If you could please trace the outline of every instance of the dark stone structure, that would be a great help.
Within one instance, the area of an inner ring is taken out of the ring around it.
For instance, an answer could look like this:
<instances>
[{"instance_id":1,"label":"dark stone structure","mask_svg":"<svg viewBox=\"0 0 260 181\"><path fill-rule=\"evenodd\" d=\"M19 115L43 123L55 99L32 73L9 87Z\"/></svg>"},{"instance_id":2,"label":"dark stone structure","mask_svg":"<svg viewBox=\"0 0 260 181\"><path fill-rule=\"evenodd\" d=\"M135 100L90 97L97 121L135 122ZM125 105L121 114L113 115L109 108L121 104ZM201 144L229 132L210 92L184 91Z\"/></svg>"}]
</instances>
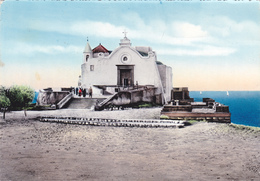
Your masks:
<instances>
[{"instance_id":1,"label":"dark stone structure","mask_svg":"<svg viewBox=\"0 0 260 181\"><path fill-rule=\"evenodd\" d=\"M70 91L53 91L53 89L51 88L47 88L49 89L40 90L38 95L36 104L37 108L42 109L53 109L60 108L71 98L72 94Z\"/></svg>"},{"instance_id":2,"label":"dark stone structure","mask_svg":"<svg viewBox=\"0 0 260 181\"><path fill-rule=\"evenodd\" d=\"M231 123L230 117L231 115L229 111L229 107L220 103L214 101L216 100L209 98L203 98L203 102L194 102L194 99L189 97L189 93L188 88L184 87L186 88L173 88L172 93L172 100L171 104L165 105L161 111L161 115L165 115L171 119L184 120L205 120L211 122Z\"/></svg>"},{"instance_id":3,"label":"dark stone structure","mask_svg":"<svg viewBox=\"0 0 260 181\"><path fill-rule=\"evenodd\" d=\"M95 106L95 110L99 111L104 109L116 107L122 107L122 108L126 107L130 107L143 103L152 103L161 104L161 93L160 95L156 95L155 93L155 89L157 89L153 86L144 86L140 87L136 88L138 89L118 90L118 92L99 103Z\"/></svg>"},{"instance_id":4,"label":"dark stone structure","mask_svg":"<svg viewBox=\"0 0 260 181\"><path fill-rule=\"evenodd\" d=\"M37 105L50 105L59 103L65 96L69 94L69 92L65 91L43 91L45 92L40 91L39 94L37 101Z\"/></svg>"}]
</instances>

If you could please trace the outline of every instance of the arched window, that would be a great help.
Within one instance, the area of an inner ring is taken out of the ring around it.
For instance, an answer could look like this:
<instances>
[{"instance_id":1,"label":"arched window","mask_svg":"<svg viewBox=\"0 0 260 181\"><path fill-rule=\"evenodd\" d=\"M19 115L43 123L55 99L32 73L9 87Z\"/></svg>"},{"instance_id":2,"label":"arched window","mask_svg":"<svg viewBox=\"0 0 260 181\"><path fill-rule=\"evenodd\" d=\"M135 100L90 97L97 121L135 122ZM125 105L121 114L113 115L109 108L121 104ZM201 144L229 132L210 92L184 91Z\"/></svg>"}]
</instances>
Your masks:
<instances>
[{"instance_id":1,"label":"arched window","mask_svg":"<svg viewBox=\"0 0 260 181\"><path fill-rule=\"evenodd\" d=\"M86 63L88 61L89 55L86 55Z\"/></svg>"}]
</instances>

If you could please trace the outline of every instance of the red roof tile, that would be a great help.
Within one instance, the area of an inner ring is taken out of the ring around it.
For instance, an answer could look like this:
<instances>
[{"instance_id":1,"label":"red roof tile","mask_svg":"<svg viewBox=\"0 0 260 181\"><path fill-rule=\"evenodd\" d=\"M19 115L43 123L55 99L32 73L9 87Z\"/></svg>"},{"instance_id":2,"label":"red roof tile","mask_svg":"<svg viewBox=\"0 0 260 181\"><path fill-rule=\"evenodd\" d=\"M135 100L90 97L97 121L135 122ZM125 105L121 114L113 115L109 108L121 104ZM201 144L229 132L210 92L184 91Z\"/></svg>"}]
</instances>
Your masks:
<instances>
[{"instance_id":1,"label":"red roof tile","mask_svg":"<svg viewBox=\"0 0 260 181\"><path fill-rule=\"evenodd\" d=\"M102 52L105 53L109 52L105 47L100 44L91 51L94 53L98 53Z\"/></svg>"}]
</instances>

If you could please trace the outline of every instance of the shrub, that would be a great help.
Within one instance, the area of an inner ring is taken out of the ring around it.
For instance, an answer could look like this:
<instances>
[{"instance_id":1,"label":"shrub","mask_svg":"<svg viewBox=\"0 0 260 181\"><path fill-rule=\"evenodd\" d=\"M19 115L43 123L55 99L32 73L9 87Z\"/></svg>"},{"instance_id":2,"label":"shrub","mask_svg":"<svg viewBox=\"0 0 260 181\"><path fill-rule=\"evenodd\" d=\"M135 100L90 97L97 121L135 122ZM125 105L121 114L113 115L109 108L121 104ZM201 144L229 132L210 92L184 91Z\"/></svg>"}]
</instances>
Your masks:
<instances>
[{"instance_id":1,"label":"shrub","mask_svg":"<svg viewBox=\"0 0 260 181\"><path fill-rule=\"evenodd\" d=\"M18 85L11 87L8 93L8 97L9 97L11 103L11 107L14 109L19 108L25 108L27 107L29 103L31 103L34 97L34 90L31 88L27 86L16 86Z\"/></svg>"},{"instance_id":2,"label":"shrub","mask_svg":"<svg viewBox=\"0 0 260 181\"><path fill-rule=\"evenodd\" d=\"M165 115L161 115L160 118L161 119L169 119L169 117Z\"/></svg>"},{"instance_id":3,"label":"shrub","mask_svg":"<svg viewBox=\"0 0 260 181\"><path fill-rule=\"evenodd\" d=\"M24 113L26 117L26 109L28 106L32 101L34 97L34 90L31 88L27 86L20 86L14 85L16 86L12 86L9 91L7 96L9 97L11 104L11 108L14 109L24 109Z\"/></svg>"},{"instance_id":4,"label":"shrub","mask_svg":"<svg viewBox=\"0 0 260 181\"><path fill-rule=\"evenodd\" d=\"M6 89L2 86L0 89L0 108L3 109L3 119L5 119L5 113L7 109L10 105L11 104L9 99L6 95Z\"/></svg>"}]
</instances>

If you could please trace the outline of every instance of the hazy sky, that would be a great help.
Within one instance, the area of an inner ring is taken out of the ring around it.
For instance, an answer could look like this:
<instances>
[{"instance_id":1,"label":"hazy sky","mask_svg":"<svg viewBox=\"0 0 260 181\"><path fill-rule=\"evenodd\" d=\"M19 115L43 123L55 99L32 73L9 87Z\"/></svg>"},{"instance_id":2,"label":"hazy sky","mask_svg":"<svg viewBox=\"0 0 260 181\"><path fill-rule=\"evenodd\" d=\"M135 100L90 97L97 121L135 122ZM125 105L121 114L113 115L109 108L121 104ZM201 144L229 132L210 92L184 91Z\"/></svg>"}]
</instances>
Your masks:
<instances>
[{"instance_id":1,"label":"hazy sky","mask_svg":"<svg viewBox=\"0 0 260 181\"><path fill-rule=\"evenodd\" d=\"M100 43L108 49L113 50L119 46L119 42L123 35L124 30L128 31L127 36L131 41L133 46L151 46L157 54L158 60L172 67L173 73L173 86L187 86L191 90L260 90L260 2L255 0L239 3L234 1L222 2L202 2L197 1L187 2L112 2L75 2L69 1L65 2L51 1L9 1L1 3L1 20L0 43L1 47L0 72L0 84L7 86L15 84L26 84L36 89L50 87L65 87L76 86L81 69L83 51L87 41L87 36L92 49Z\"/></svg>"}]
</instances>

